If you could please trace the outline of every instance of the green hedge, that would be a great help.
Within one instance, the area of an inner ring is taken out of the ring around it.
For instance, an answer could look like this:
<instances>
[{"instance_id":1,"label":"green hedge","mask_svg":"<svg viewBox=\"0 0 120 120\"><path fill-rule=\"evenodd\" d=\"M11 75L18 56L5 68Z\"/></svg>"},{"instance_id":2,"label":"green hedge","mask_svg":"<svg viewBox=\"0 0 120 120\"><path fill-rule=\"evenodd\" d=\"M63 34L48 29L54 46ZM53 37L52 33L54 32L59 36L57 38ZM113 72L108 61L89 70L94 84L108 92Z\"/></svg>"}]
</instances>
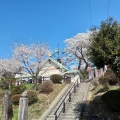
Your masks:
<instances>
[{"instance_id":1,"label":"green hedge","mask_svg":"<svg viewBox=\"0 0 120 120\"><path fill-rule=\"evenodd\" d=\"M11 89L12 95L24 93L23 92L27 89L25 85L21 85L19 86L13 86Z\"/></svg>"},{"instance_id":2,"label":"green hedge","mask_svg":"<svg viewBox=\"0 0 120 120\"><path fill-rule=\"evenodd\" d=\"M54 83L61 83L62 79L63 81L63 76L62 76L58 74L54 74L50 76L50 80Z\"/></svg>"}]
</instances>

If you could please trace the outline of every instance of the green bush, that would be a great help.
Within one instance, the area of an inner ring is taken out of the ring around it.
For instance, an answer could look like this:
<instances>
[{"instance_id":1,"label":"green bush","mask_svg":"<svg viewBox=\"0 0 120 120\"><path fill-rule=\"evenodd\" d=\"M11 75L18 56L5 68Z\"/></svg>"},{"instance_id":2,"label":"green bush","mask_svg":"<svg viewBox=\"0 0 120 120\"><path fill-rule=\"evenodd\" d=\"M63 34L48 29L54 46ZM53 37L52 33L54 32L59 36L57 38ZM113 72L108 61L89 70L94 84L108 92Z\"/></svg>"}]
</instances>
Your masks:
<instances>
[{"instance_id":1,"label":"green bush","mask_svg":"<svg viewBox=\"0 0 120 120\"><path fill-rule=\"evenodd\" d=\"M54 74L50 76L50 80L54 83L61 83L61 82L63 78L64 77L58 74Z\"/></svg>"},{"instance_id":2,"label":"green bush","mask_svg":"<svg viewBox=\"0 0 120 120\"><path fill-rule=\"evenodd\" d=\"M28 90L28 101L29 105L33 103L37 102L38 98L38 92L34 90Z\"/></svg>"},{"instance_id":3,"label":"green bush","mask_svg":"<svg viewBox=\"0 0 120 120\"><path fill-rule=\"evenodd\" d=\"M37 91L31 90L29 90L27 91L28 95L28 104L31 105L33 103L37 102L38 98L38 96L37 98L38 94ZM13 95L12 98L12 103L16 105L19 105L19 100L21 96L21 94L15 94L17 95Z\"/></svg>"},{"instance_id":4,"label":"green bush","mask_svg":"<svg viewBox=\"0 0 120 120\"><path fill-rule=\"evenodd\" d=\"M52 81L48 80L50 81L46 81L41 84L40 92L42 92L48 94L53 91L53 85Z\"/></svg>"},{"instance_id":5,"label":"green bush","mask_svg":"<svg viewBox=\"0 0 120 120\"><path fill-rule=\"evenodd\" d=\"M13 95L12 98L12 103L16 105L19 105L19 100L21 96L21 94L15 94L17 95Z\"/></svg>"},{"instance_id":6,"label":"green bush","mask_svg":"<svg viewBox=\"0 0 120 120\"><path fill-rule=\"evenodd\" d=\"M21 85L19 86L13 86L11 89L12 95L24 93L23 92L27 89L25 85Z\"/></svg>"},{"instance_id":7,"label":"green bush","mask_svg":"<svg viewBox=\"0 0 120 120\"><path fill-rule=\"evenodd\" d=\"M105 104L108 109L109 107L109 110L118 112L119 110L120 112L120 90L111 90L107 92L101 96L101 98Z\"/></svg>"}]
</instances>

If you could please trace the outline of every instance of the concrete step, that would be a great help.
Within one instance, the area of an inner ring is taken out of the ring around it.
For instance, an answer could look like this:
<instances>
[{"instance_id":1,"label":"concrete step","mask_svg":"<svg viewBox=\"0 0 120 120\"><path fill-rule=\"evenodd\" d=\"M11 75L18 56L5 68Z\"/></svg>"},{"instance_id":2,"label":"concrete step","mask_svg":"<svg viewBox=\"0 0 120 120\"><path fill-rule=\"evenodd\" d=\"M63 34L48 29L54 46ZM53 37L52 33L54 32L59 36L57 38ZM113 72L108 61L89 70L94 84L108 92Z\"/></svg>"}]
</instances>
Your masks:
<instances>
[{"instance_id":1,"label":"concrete step","mask_svg":"<svg viewBox=\"0 0 120 120\"><path fill-rule=\"evenodd\" d=\"M55 118L55 115L48 115L49 118Z\"/></svg>"},{"instance_id":2,"label":"concrete step","mask_svg":"<svg viewBox=\"0 0 120 120\"><path fill-rule=\"evenodd\" d=\"M66 119L70 120L68 119L74 120L79 117L75 116L76 115L69 116L71 115L64 115L58 118L61 120Z\"/></svg>"},{"instance_id":3,"label":"concrete step","mask_svg":"<svg viewBox=\"0 0 120 120\"><path fill-rule=\"evenodd\" d=\"M48 117L44 120L55 120L55 118L48 118Z\"/></svg>"}]
</instances>

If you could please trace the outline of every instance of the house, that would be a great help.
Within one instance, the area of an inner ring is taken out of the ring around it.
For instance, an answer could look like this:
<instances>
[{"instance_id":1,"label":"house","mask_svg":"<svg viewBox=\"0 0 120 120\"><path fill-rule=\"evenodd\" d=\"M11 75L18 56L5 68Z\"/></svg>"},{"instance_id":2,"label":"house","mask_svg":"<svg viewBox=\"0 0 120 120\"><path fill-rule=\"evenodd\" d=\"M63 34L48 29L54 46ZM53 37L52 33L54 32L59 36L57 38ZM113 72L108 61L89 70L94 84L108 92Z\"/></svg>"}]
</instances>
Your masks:
<instances>
[{"instance_id":1,"label":"house","mask_svg":"<svg viewBox=\"0 0 120 120\"><path fill-rule=\"evenodd\" d=\"M69 79L65 79L65 82L75 82L78 79L78 81L80 83L82 81L82 76L79 70L69 70L69 71L64 72L64 75L66 78L69 78ZM66 80L69 80L69 81ZM70 80L69 79L70 79Z\"/></svg>"},{"instance_id":2,"label":"house","mask_svg":"<svg viewBox=\"0 0 120 120\"><path fill-rule=\"evenodd\" d=\"M58 74L63 75L64 72L68 71L68 69L58 62L53 59L49 57L49 59L48 57L44 64L44 66L41 70L39 74L39 76L41 76L45 78L47 80L51 78L49 77L53 74Z\"/></svg>"},{"instance_id":3,"label":"house","mask_svg":"<svg viewBox=\"0 0 120 120\"><path fill-rule=\"evenodd\" d=\"M64 81L68 83L73 82L77 79L79 79L80 82L82 76L79 71L80 70L71 70L71 71L69 70L64 66L60 63L50 57L48 58L47 58L43 65L41 66L43 66L40 72L39 73L38 78L41 79L41 82L45 80L50 80L50 76L54 74L59 74L63 76L64 76ZM31 75L29 74L20 74L22 75L15 77L20 80L24 80L29 81L27 80L31 79Z\"/></svg>"},{"instance_id":4,"label":"house","mask_svg":"<svg viewBox=\"0 0 120 120\"><path fill-rule=\"evenodd\" d=\"M16 85L22 84L23 82L27 82L32 83L32 77L29 73L23 72L19 73L18 72L15 76L16 80Z\"/></svg>"}]
</instances>

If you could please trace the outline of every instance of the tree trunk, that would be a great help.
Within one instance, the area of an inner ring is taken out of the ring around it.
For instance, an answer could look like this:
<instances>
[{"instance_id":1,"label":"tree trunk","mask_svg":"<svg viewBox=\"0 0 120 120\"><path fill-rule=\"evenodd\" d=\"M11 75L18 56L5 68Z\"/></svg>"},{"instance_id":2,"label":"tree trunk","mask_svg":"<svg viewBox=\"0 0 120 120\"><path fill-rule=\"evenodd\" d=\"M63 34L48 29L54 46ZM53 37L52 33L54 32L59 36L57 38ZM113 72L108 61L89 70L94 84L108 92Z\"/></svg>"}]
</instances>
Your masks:
<instances>
[{"instance_id":1,"label":"tree trunk","mask_svg":"<svg viewBox=\"0 0 120 120\"><path fill-rule=\"evenodd\" d=\"M86 62L85 70L87 70L88 66L88 63Z\"/></svg>"},{"instance_id":2,"label":"tree trunk","mask_svg":"<svg viewBox=\"0 0 120 120\"><path fill-rule=\"evenodd\" d=\"M34 86L33 85L34 90L37 90L37 77L35 76L33 76Z\"/></svg>"},{"instance_id":3,"label":"tree trunk","mask_svg":"<svg viewBox=\"0 0 120 120\"><path fill-rule=\"evenodd\" d=\"M78 68L79 71L81 67L81 59L79 59Z\"/></svg>"}]
</instances>

